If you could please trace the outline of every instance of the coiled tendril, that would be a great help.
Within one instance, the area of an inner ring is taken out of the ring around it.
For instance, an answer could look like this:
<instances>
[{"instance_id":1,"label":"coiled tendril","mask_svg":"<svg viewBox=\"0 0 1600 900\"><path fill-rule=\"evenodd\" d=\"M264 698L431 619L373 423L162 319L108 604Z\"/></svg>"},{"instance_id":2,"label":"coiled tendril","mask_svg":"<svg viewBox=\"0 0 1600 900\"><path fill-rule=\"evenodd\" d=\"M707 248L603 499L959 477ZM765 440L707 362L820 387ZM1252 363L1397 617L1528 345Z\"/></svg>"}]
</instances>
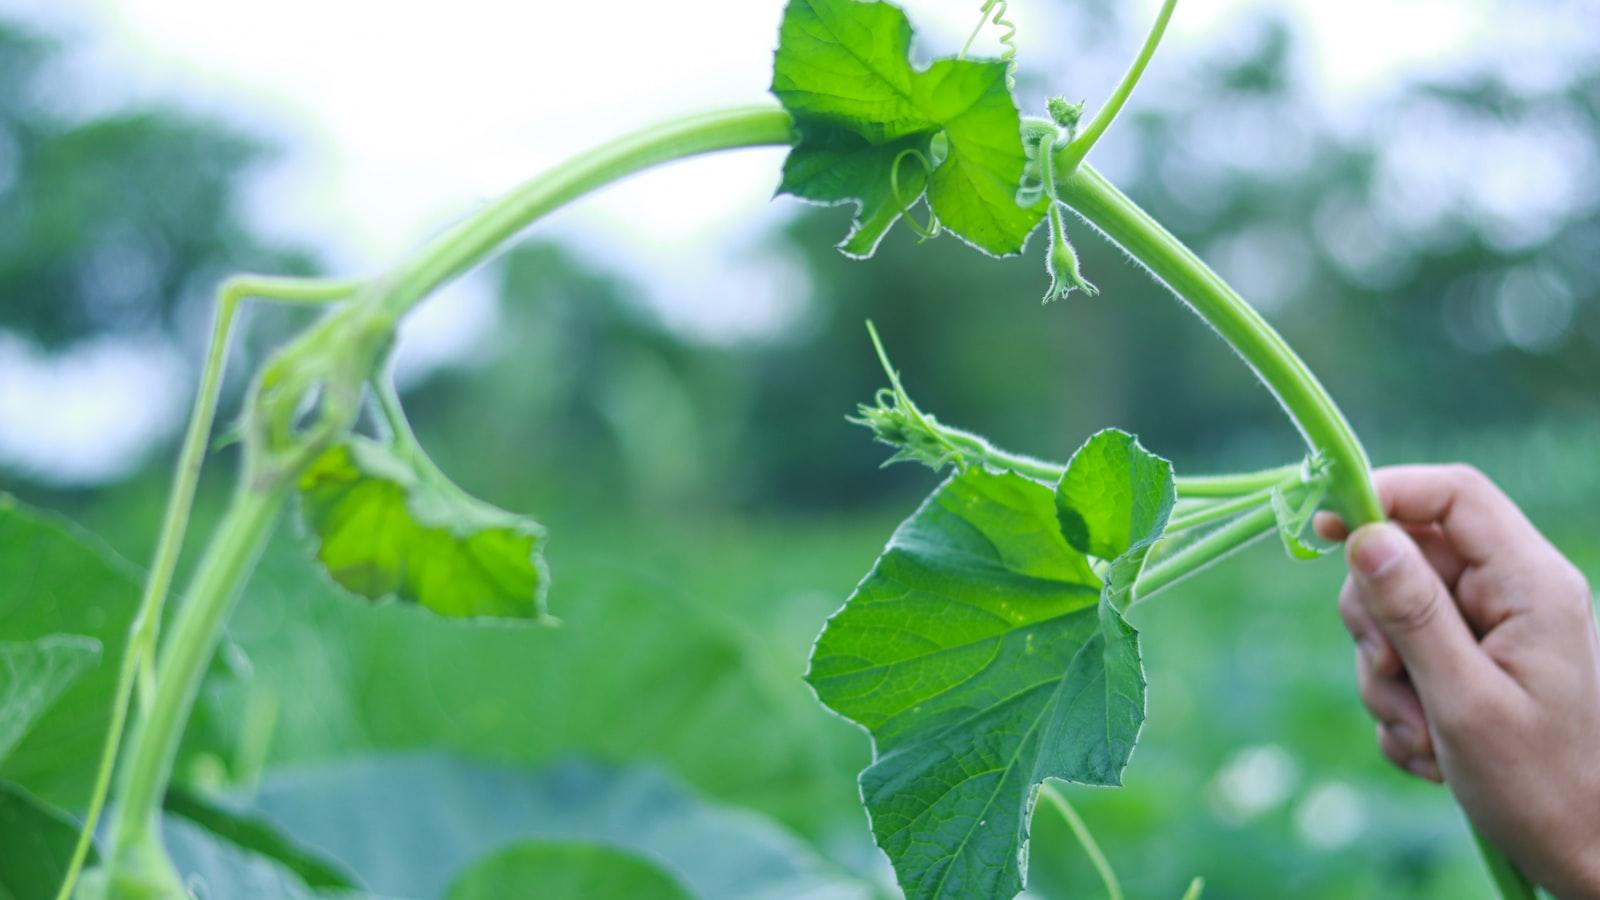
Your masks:
<instances>
[{"instance_id":1,"label":"coiled tendril","mask_svg":"<svg viewBox=\"0 0 1600 900\"><path fill-rule=\"evenodd\" d=\"M970 49L985 24L990 21L1006 30L1000 35L999 40L1003 48L999 58L1007 64L1006 75L1007 90L1014 90L1016 85L1017 49L1015 38L1017 31L1015 24L1007 18L1008 0L984 0L980 12L980 19L961 50L960 56L964 57Z\"/></svg>"}]
</instances>

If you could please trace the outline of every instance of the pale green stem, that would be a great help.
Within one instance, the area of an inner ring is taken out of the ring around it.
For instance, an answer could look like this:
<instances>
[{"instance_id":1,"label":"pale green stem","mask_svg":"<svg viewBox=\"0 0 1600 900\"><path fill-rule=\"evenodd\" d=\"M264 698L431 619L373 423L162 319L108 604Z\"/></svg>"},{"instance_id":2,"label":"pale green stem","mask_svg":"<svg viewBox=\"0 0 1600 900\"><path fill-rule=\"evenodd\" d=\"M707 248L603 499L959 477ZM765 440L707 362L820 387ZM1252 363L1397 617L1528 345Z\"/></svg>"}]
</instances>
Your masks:
<instances>
[{"instance_id":1,"label":"pale green stem","mask_svg":"<svg viewBox=\"0 0 1600 900\"><path fill-rule=\"evenodd\" d=\"M1246 362L1287 411L1313 452L1320 452L1328 464L1332 507L1353 525L1382 520L1385 514L1370 481L1370 467L1364 451L1344 416L1315 376L1270 324L1192 252L1090 166L1086 164L1060 182L1059 195L1078 214L1129 253L1205 320Z\"/></svg>"},{"instance_id":2,"label":"pale green stem","mask_svg":"<svg viewBox=\"0 0 1600 900\"><path fill-rule=\"evenodd\" d=\"M1286 490L1301 483L1297 471L1289 477L1271 486L1236 497L1219 499L1208 503L1204 503L1194 510L1175 515L1168 521L1165 531L1169 534L1220 521L1249 510L1259 505L1270 504L1273 492L1280 489Z\"/></svg>"},{"instance_id":3,"label":"pale green stem","mask_svg":"<svg viewBox=\"0 0 1600 900\"><path fill-rule=\"evenodd\" d=\"M107 731L82 828L57 896L58 900L69 899L87 856L107 795L135 685L138 689L140 708L148 711L155 691L151 648L155 645L165 602L182 548L220 394L230 336L240 302L253 296L288 303L321 303L341 299L354 293L359 283L350 281L297 279L243 274L229 279L219 288L215 319L188 425L182 445L155 552L129 632L113 698Z\"/></svg>"},{"instance_id":4,"label":"pale green stem","mask_svg":"<svg viewBox=\"0 0 1600 900\"><path fill-rule=\"evenodd\" d=\"M1067 823L1103 882L1109 900L1123 900L1123 893L1117 876L1086 824L1066 798L1054 785L1047 781L1040 785L1040 793L1059 813Z\"/></svg>"},{"instance_id":5,"label":"pale green stem","mask_svg":"<svg viewBox=\"0 0 1600 900\"><path fill-rule=\"evenodd\" d=\"M1185 498L1215 498L1234 497L1259 491L1292 479L1298 481L1304 465L1297 463L1259 471L1236 474L1193 476L1180 479L1180 494Z\"/></svg>"},{"instance_id":6,"label":"pale green stem","mask_svg":"<svg viewBox=\"0 0 1600 900\"><path fill-rule=\"evenodd\" d=\"M155 700L134 729L131 752L124 770L107 853L108 865L128 875L129 864L146 883L179 883L160 849L158 813L188 713L219 637L228 608L255 564L288 491L288 483L278 480L265 489L253 488L247 473L203 556L159 659Z\"/></svg>"},{"instance_id":7,"label":"pale green stem","mask_svg":"<svg viewBox=\"0 0 1600 900\"><path fill-rule=\"evenodd\" d=\"M1058 155L1055 162L1059 172L1064 175L1074 171L1124 107L1134 88L1142 76L1163 36L1176 4L1176 0L1165 0L1138 54L1111 95L1090 121Z\"/></svg>"},{"instance_id":8,"label":"pale green stem","mask_svg":"<svg viewBox=\"0 0 1600 900\"><path fill-rule=\"evenodd\" d=\"M1274 510L1268 505L1251 511L1183 547L1143 572L1136 582L1132 604L1136 605L1175 583L1190 576L1273 531L1278 523Z\"/></svg>"},{"instance_id":9,"label":"pale green stem","mask_svg":"<svg viewBox=\"0 0 1600 900\"><path fill-rule=\"evenodd\" d=\"M1187 889L1183 895L1181 900L1200 900L1205 884L1204 878L1197 876L1190 883Z\"/></svg>"},{"instance_id":10,"label":"pale green stem","mask_svg":"<svg viewBox=\"0 0 1600 900\"><path fill-rule=\"evenodd\" d=\"M638 131L570 160L529 181L443 234L393 273L386 303L396 312L404 312L441 285L477 265L538 218L591 191L654 165L695 155L735 148L790 145L795 141L792 119L780 106L764 105L725 110L692 116Z\"/></svg>"}]
</instances>

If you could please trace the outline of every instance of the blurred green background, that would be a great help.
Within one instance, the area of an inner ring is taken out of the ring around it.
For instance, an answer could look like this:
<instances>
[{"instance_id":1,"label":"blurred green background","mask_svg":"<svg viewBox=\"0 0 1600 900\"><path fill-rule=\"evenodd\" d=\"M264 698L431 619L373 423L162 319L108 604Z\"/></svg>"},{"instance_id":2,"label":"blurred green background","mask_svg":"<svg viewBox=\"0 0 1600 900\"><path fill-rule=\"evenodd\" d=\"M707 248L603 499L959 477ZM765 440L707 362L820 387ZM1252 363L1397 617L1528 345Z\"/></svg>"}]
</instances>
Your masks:
<instances>
[{"instance_id":1,"label":"blurred green background","mask_svg":"<svg viewBox=\"0 0 1600 900\"><path fill-rule=\"evenodd\" d=\"M1037 240L1024 261L987 261L946 237L922 246L902 227L864 264L835 253L846 211L794 211L753 243L786 260L803 302L781 329L716 341L672 325L638 297L646 288L565 244L533 240L497 261L494 339L406 386L421 440L464 489L548 525L557 629L465 626L344 596L315 570L303 532L284 526L228 626L230 664L217 666L190 731L178 779L197 792L243 797L297 771L426 749L542 773L563 760L658 766L701 798L766 818L793 833L829 876L890 892L887 867L872 848L853 779L870 757L866 735L821 709L799 678L813 637L936 478L918 466L878 467L886 452L843 417L883 383L861 324L875 319L912 395L929 411L1014 449L1062 460L1094 429L1119 425L1190 473L1281 464L1300 455L1294 430L1222 344L1117 251L1069 224L1098 297L1039 307L1046 281ZM1173 59L1174 73L1144 88L1110 153L1118 184L1256 300L1343 404L1377 462L1470 460L1495 478L1593 579L1600 578L1600 51L1534 79L1485 63L1406 83L1350 120L1321 115L1307 96L1301 38L1293 20L1253 18L1222 47ZM1354 689L1350 649L1334 608L1340 562L1293 563L1264 543L1137 610L1150 680L1148 721L1122 790L1068 789L1134 897L1176 897L1194 874L1207 878L1207 897L1487 897L1463 822L1443 790L1399 775L1380 760ZM18 368L128 341L197 357L211 286L231 269L313 273L327 265L314 249L260 236L239 211L238 197L275 136L161 105L92 115L57 113L47 74L64 45L28 26L0 24L0 407L15 424L49 394L19 390ZM134 467L68 480L13 451L28 435L0 436L0 486L23 502L71 517L138 566L150 557L176 436L170 428ZM81 808L96 747L103 684L75 691L49 734L31 736L0 773L66 810ZM1098 880L1062 822L1043 808L1035 819L1030 891L1043 898L1097 896ZM0 640L39 630L94 630L114 653L122 607L69 591L47 597L51 609L0 617ZM234 401L244 372L304 317L266 309L251 316L230 387ZM226 495L232 453L213 454L190 544L197 549ZM1104 36L1138 26L1101 15Z\"/></svg>"}]
</instances>

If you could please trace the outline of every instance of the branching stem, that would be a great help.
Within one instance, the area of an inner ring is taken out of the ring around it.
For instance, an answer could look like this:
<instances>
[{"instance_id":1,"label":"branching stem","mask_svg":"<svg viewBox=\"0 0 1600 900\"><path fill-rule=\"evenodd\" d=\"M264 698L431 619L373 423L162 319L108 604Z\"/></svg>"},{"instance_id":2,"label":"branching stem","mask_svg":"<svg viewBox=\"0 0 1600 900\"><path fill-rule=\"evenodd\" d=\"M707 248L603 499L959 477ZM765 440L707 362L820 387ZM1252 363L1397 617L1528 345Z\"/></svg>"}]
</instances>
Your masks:
<instances>
[{"instance_id":1,"label":"branching stem","mask_svg":"<svg viewBox=\"0 0 1600 900\"><path fill-rule=\"evenodd\" d=\"M1057 169L1063 176L1074 171L1106 131L1123 108L1145 70L1162 38L1175 8L1177 0L1165 0L1138 54L1111 95L1089 122L1056 158Z\"/></svg>"}]
</instances>

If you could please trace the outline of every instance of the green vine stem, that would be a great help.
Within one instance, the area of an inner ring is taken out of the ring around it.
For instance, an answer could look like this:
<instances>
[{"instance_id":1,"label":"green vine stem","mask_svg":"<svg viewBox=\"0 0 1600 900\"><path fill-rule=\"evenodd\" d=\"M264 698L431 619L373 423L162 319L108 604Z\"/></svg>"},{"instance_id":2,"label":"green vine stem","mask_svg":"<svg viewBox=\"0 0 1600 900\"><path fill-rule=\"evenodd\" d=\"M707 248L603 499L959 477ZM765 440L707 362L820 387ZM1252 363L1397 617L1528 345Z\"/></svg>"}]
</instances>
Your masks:
<instances>
[{"instance_id":1,"label":"green vine stem","mask_svg":"<svg viewBox=\"0 0 1600 900\"><path fill-rule=\"evenodd\" d=\"M1175 8L1177 0L1165 0L1139 52L1109 98L1090 121L1055 159L1057 171L1064 175L1075 170L1121 111L1144 72L1164 34Z\"/></svg>"},{"instance_id":2,"label":"green vine stem","mask_svg":"<svg viewBox=\"0 0 1600 900\"><path fill-rule=\"evenodd\" d=\"M1329 465L1331 506L1353 527L1386 518L1370 480L1370 467L1365 452L1343 415L1316 377L1265 319L1250 306L1188 248L1090 166L1084 163L1060 182L1058 195L1080 216L1129 253L1207 322L1244 360L1280 402L1302 434L1311 452L1320 453Z\"/></svg>"},{"instance_id":3,"label":"green vine stem","mask_svg":"<svg viewBox=\"0 0 1600 900\"><path fill-rule=\"evenodd\" d=\"M113 888L122 885L154 890L156 896L184 896L181 880L161 849L158 814L185 722L218 639L228 608L253 568L288 491L289 483L280 481L264 489L249 486L249 481L241 478L241 486L216 530L160 655L154 701L134 730L131 755L127 759L111 829L107 875Z\"/></svg>"},{"instance_id":4,"label":"green vine stem","mask_svg":"<svg viewBox=\"0 0 1600 900\"><path fill-rule=\"evenodd\" d=\"M1067 799L1054 784L1047 782L1039 787L1039 795L1053 806L1066 822L1103 882L1109 900L1123 900L1124 895L1115 872L1086 824Z\"/></svg>"},{"instance_id":5,"label":"green vine stem","mask_svg":"<svg viewBox=\"0 0 1600 900\"><path fill-rule=\"evenodd\" d=\"M409 309L435 289L478 264L538 218L587 193L639 171L665 162L722 150L763 146L790 146L795 140L792 119L781 107L760 104L691 116L638 131L570 160L529 181L436 239L391 276L392 287L387 293L387 306L398 313Z\"/></svg>"},{"instance_id":6,"label":"green vine stem","mask_svg":"<svg viewBox=\"0 0 1600 900\"><path fill-rule=\"evenodd\" d=\"M149 709L153 700L155 681L151 650L156 643L164 605L183 543L216 412L231 333L240 306L245 299L258 298L293 304L318 304L343 299L358 290L358 281L300 279L255 275L229 277L218 290L215 317L191 414L180 452L154 556L132 623L119 670L107 731L82 828L57 895L58 900L69 900L85 860L108 792L136 683L141 709Z\"/></svg>"},{"instance_id":7,"label":"green vine stem","mask_svg":"<svg viewBox=\"0 0 1600 900\"><path fill-rule=\"evenodd\" d=\"M161 847L155 823L184 726L231 601L247 577L298 470L273 471L266 479L250 465L197 571L173 633L167 639L120 784L119 802L112 827L107 875L183 893ZM371 303L394 320L440 285L477 264L538 217L605 184L663 162L736 147L790 145L793 139L791 118L780 107L764 106L707 113L641 131L548 171L451 229L382 283L384 289L363 294L352 303ZM132 688L155 637L155 625L176 564L215 410L227 340L239 301L252 295L287 302L318 303L351 297L367 283L347 281L311 281L248 276L227 282L219 298L217 323L156 556L132 634L90 814L59 896L70 897L109 785Z\"/></svg>"}]
</instances>

